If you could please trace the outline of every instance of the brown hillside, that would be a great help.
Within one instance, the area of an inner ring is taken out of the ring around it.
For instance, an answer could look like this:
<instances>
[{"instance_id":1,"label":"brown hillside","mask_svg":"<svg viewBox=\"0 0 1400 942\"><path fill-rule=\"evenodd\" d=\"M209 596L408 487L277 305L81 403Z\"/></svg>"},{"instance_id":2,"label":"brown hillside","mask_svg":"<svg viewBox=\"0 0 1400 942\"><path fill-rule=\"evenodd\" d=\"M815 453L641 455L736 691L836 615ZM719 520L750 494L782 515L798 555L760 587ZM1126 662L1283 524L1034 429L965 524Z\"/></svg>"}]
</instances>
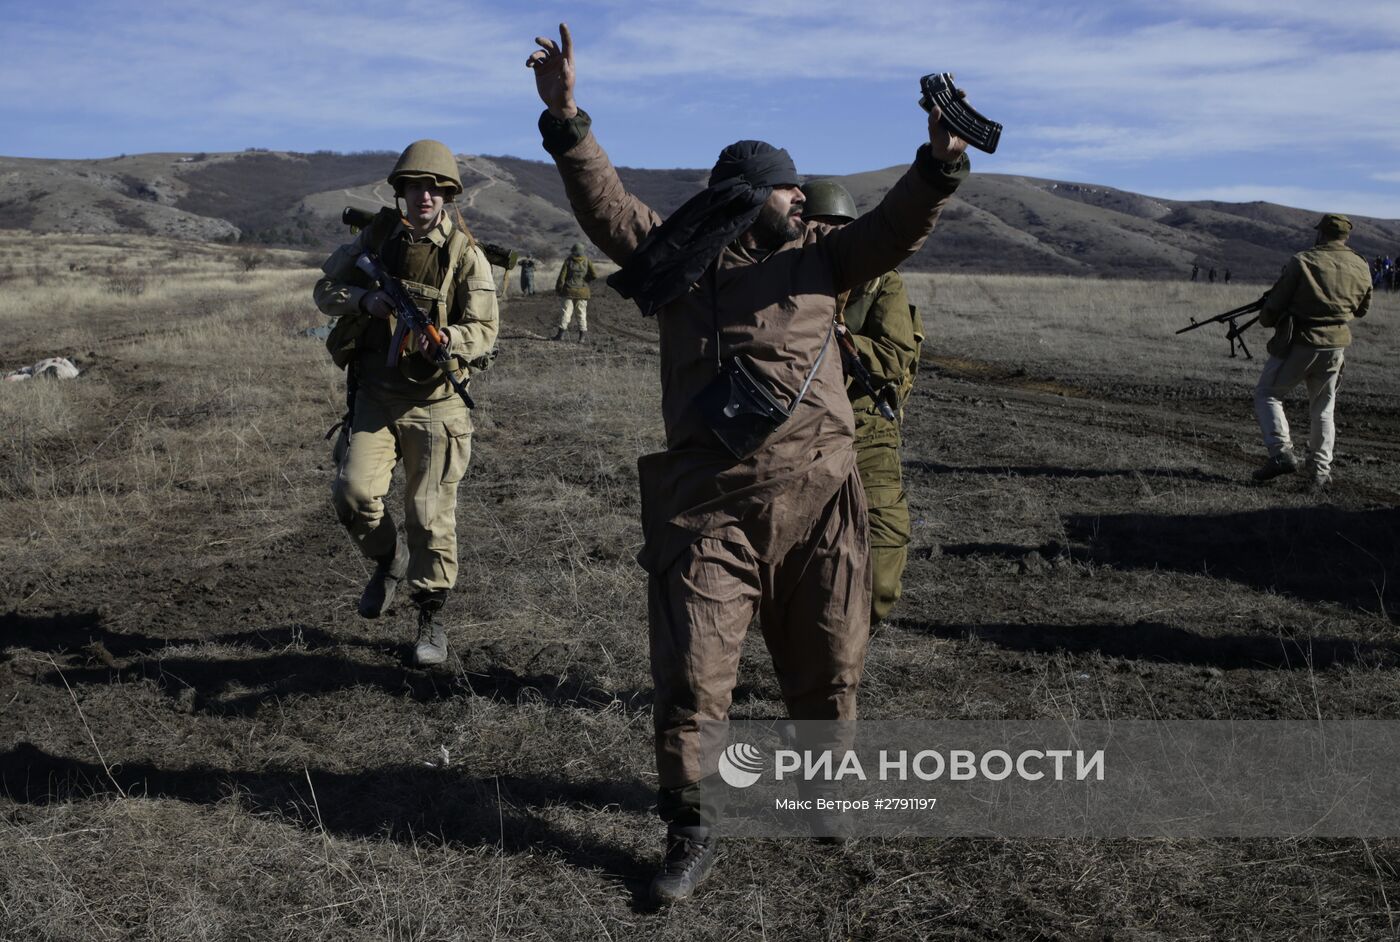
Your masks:
<instances>
[{"instance_id":1,"label":"brown hillside","mask_svg":"<svg viewBox=\"0 0 1400 942\"><path fill-rule=\"evenodd\" d=\"M1288 255L1310 243L1315 213L1274 204L1171 201L1101 186L999 174L974 174L947 210L939 231L905 267L915 270L1171 279L1185 278L1193 264L1230 270L1236 280L1270 281ZM371 207L393 201L384 179L396 156L387 152L305 154L252 151L236 154L145 154L100 160L70 161L0 158L0 227L41 231L154 234L199 240L231 240L325 250L347 236L338 219L345 205ZM546 162L506 156L458 157L466 189L460 205L476 236L546 258L558 257L572 242L582 239L554 167ZM705 184L704 169L653 170L622 168L620 173L628 189L665 216ZM1400 251L1400 221L1358 218L1352 245L1367 257ZM842 177L863 210L873 206L904 169L903 165Z\"/></svg>"}]
</instances>

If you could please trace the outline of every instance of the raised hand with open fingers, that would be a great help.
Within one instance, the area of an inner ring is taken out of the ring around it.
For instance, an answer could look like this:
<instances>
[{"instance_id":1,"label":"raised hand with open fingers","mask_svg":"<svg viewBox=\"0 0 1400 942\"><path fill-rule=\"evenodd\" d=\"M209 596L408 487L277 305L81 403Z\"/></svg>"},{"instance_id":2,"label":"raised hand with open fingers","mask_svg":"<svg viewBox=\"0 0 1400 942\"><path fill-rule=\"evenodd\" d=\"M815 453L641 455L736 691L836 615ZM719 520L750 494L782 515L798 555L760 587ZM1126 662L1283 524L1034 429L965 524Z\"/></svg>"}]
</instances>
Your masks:
<instances>
[{"instance_id":1,"label":"raised hand with open fingers","mask_svg":"<svg viewBox=\"0 0 1400 942\"><path fill-rule=\"evenodd\" d=\"M534 40L541 48L533 52L527 59L526 65L533 70L539 95L551 115L562 120L574 117L578 111L574 97L575 71L572 39L568 26L560 23L560 43L539 35Z\"/></svg>"}]
</instances>

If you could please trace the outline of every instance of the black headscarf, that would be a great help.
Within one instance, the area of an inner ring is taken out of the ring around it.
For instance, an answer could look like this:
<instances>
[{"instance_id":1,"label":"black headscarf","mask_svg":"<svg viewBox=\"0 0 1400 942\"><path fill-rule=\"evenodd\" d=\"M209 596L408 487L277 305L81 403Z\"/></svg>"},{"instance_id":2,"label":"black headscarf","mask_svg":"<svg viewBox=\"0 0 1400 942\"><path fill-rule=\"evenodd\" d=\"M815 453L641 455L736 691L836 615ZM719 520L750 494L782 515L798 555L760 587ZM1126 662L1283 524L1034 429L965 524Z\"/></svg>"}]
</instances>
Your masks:
<instances>
[{"instance_id":1,"label":"black headscarf","mask_svg":"<svg viewBox=\"0 0 1400 942\"><path fill-rule=\"evenodd\" d=\"M739 141L723 150L711 173L708 188L689 200L644 239L624 266L606 280L622 297L634 299L644 315L649 316L674 299L684 294L722 250L753 224L775 186L797 185L796 168L787 152L760 141Z\"/></svg>"}]
</instances>

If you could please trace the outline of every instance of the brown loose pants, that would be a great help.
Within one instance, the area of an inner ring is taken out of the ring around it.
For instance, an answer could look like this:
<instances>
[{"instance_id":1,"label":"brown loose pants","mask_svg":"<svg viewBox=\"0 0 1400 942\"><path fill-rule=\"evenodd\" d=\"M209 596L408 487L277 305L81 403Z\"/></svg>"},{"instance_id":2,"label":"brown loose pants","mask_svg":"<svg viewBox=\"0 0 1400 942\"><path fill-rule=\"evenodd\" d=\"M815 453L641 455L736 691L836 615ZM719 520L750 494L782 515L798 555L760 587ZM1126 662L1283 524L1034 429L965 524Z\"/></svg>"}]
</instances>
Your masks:
<instances>
[{"instance_id":1,"label":"brown loose pants","mask_svg":"<svg viewBox=\"0 0 1400 942\"><path fill-rule=\"evenodd\" d=\"M869 635L870 588L868 564L868 526L859 476L854 472L789 549L773 562L758 559L745 542L706 537L692 544L666 571L650 578L649 601L651 665L655 692L655 744L660 788L679 789L716 772L713 739L722 737L736 681L742 643L753 618L757 615L791 719L855 719L857 694Z\"/></svg>"},{"instance_id":2,"label":"brown loose pants","mask_svg":"<svg viewBox=\"0 0 1400 942\"><path fill-rule=\"evenodd\" d=\"M348 452L333 482L332 495L337 515L365 557L376 558L394 553L398 527L383 503L391 484L393 468L401 456L405 473L405 527L409 558L406 586L414 594L449 590L455 583L458 570L456 524L457 489L469 462L472 425L466 405L455 395L437 401L414 403L375 396L362 389L356 399Z\"/></svg>"}]
</instances>

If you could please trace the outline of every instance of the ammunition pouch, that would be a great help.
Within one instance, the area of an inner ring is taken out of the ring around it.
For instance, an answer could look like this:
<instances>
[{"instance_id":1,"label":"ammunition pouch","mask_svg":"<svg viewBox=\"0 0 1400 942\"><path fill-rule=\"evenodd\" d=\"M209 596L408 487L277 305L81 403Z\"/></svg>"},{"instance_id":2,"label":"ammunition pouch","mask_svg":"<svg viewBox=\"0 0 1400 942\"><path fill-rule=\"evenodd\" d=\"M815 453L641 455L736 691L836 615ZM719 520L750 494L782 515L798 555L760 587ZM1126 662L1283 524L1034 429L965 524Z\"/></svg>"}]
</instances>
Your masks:
<instances>
[{"instance_id":1,"label":"ammunition pouch","mask_svg":"<svg viewBox=\"0 0 1400 942\"><path fill-rule=\"evenodd\" d=\"M326 347L337 367L345 369L354 361L358 342L369 326L372 319L369 315L358 313L338 317L331 326L331 330L325 341Z\"/></svg>"},{"instance_id":2,"label":"ammunition pouch","mask_svg":"<svg viewBox=\"0 0 1400 942\"><path fill-rule=\"evenodd\" d=\"M446 303L448 297L446 284L441 288L400 277L399 282L418 310L424 312L440 331L445 325ZM443 381L438 366L413 349L406 349L397 358L397 365L400 373L407 381L420 385L435 385ZM454 357L453 372L461 372L460 359ZM394 323L397 330L397 318Z\"/></svg>"}]
</instances>

